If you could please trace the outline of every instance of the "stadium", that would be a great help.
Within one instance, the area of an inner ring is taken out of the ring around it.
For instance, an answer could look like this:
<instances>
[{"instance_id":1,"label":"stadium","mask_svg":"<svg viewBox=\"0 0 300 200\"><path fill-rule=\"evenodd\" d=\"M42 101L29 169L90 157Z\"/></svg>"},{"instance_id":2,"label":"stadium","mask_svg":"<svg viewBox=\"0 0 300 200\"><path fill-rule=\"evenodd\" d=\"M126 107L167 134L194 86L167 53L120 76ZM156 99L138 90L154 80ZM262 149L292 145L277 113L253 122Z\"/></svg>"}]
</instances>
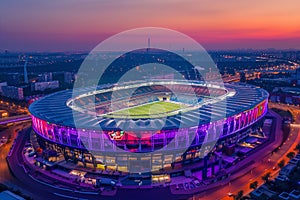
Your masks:
<instances>
[{"instance_id":1,"label":"stadium","mask_svg":"<svg viewBox=\"0 0 300 200\"><path fill-rule=\"evenodd\" d=\"M85 168L101 169L126 172L167 171L173 169L175 164L184 164L196 161L204 157L207 151L215 151L237 143L249 135L249 130L258 127L267 111L268 94L265 90L244 84L226 84L222 87L211 84L206 84L200 81L154 80L146 82L140 81L118 84L99 85L95 91L90 88L80 88L76 97L72 96L72 90L67 90L51 94L32 103L29 108L32 118L32 126L41 149L46 152L50 150L62 155L65 160L69 160ZM200 148L205 144L205 148Z\"/></svg>"}]
</instances>

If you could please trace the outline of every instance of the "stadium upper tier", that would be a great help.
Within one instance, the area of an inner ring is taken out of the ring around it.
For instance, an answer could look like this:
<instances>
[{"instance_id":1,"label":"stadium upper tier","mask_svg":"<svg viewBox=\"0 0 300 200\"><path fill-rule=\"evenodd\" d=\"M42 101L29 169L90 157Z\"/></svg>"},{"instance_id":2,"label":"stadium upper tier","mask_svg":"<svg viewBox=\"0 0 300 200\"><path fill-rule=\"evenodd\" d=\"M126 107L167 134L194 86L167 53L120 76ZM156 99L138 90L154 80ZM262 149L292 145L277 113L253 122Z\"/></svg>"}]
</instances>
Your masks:
<instances>
[{"instance_id":1,"label":"stadium upper tier","mask_svg":"<svg viewBox=\"0 0 300 200\"><path fill-rule=\"evenodd\" d=\"M62 126L86 129L95 129L101 127L102 130L132 130L136 131L157 130L166 130L193 127L223 119L249 111L261 104L267 104L268 93L265 90L248 85L242 84L224 84L225 88L201 82L163 81L128 83L120 85L100 85L95 91L90 88L83 88L75 90L77 96L72 95L72 90L61 91L44 97L32 103L29 109L33 117L48 123ZM182 106L175 106L170 108L170 103L166 112L151 112L147 115L136 112L139 106L159 101L171 102L180 104ZM124 114L124 110L129 110L128 114ZM263 110L255 112L265 112ZM136 108L132 110L127 109Z\"/></svg>"}]
</instances>

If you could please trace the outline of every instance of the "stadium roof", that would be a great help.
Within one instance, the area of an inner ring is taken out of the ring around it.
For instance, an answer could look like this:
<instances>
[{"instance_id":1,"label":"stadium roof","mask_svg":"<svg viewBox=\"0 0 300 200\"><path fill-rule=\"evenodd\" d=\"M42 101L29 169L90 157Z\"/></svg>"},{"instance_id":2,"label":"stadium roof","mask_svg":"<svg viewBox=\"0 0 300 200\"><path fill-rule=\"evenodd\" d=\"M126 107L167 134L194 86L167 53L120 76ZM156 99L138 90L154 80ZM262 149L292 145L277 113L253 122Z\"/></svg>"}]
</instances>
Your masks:
<instances>
[{"instance_id":1,"label":"stadium roof","mask_svg":"<svg viewBox=\"0 0 300 200\"><path fill-rule=\"evenodd\" d=\"M196 126L200 124L206 124L210 122L226 118L240 113L244 111L252 109L256 105L268 98L268 93L264 90L250 85L233 83L235 84L226 84L224 85L226 89L235 91L234 96L227 96L225 99L213 104L207 104L197 109L180 114L175 115L162 118L134 119L113 119L105 117L101 117L72 110L66 103L72 96L72 90L66 90L51 94L40 99L32 103L29 109L31 114L38 118L45 120L48 122L63 126L74 127L85 129L95 129L101 127L102 130L115 130L119 129L132 130L151 130L172 129ZM83 93L89 91L88 87L81 89ZM76 120L76 127L74 121L74 117L81 120ZM223 111L226 106L226 113Z\"/></svg>"}]
</instances>

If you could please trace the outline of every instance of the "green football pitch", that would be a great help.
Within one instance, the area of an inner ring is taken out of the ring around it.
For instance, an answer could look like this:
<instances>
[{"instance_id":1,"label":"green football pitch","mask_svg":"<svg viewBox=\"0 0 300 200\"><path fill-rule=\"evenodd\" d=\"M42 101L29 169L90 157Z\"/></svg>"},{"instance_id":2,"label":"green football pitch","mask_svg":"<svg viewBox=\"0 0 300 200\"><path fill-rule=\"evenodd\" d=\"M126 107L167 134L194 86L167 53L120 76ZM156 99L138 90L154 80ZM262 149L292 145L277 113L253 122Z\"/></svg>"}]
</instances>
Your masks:
<instances>
[{"instance_id":1,"label":"green football pitch","mask_svg":"<svg viewBox=\"0 0 300 200\"><path fill-rule=\"evenodd\" d=\"M183 108L186 107L182 104L175 103L163 101L157 101L159 102L154 102L137 106L131 107L126 109L120 110L110 113L106 115L107 117L120 118L124 117L127 118L127 117L134 118L146 118L157 117L157 115L162 114L166 115L165 114L169 112L178 110Z\"/></svg>"}]
</instances>

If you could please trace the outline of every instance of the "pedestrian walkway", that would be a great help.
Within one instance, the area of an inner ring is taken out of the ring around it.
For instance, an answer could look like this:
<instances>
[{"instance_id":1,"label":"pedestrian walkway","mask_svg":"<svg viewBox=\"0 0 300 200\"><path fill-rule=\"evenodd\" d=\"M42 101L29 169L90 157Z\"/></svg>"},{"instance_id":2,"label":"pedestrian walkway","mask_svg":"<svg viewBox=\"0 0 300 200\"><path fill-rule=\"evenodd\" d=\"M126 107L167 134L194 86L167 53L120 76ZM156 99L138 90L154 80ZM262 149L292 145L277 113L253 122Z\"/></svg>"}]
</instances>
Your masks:
<instances>
[{"instance_id":1,"label":"pedestrian walkway","mask_svg":"<svg viewBox=\"0 0 300 200\"><path fill-rule=\"evenodd\" d=\"M276 123L274 123L276 126L275 130L278 132L273 132L272 135L274 137L273 140L266 144L264 144L256 149L245 159L239 162L234 166L227 169L223 172L221 177L216 177L210 178L202 182L204 184L200 187L187 190L185 189L180 189L175 185L171 185L170 189L173 194L189 194L200 193L218 189L226 185L230 182L237 180L242 177L246 174L248 174L257 167L262 164L260 162L265 160L267 156L271 155L273 150L281 144L283 135L280 128L278 129L281 125L282 118L272 111L268 114L276 119ZM197 179L202 180L201 170L197 172L192 174Z\"/></svg>"},{"instance_id":2,"label":"pedestrian walkway","mask_svg":"<svg viewBox=\"0 0 300 200\"><path fill-rule=\"evenodd\" d=\"M172 180L170 184L171 192L174 194L189 194L200 193L204 191L212 190L225 185L230 181L236 180L245 174L249 173L257 165L253 165L256 161L256 159L263 159L265 155L271 152L267 147L267 151L264 151L264 155L259 151L253 153L248 158L241 161L233 168L230 168L224 171L223 176L217 177L213 177L209 171L209 179L205 181L201 182L202 178L202 174L200 172L192 173L192 176L189 178L182 176L176 177L172 177ZM28 157L29 156L23 154L26 167L26 169L33 177L39 180L57 187L73 189L87 191L92 191L99 190L94 188L92 184L76 181L76 177L70 177L66 174L58 172L60 171L45 170L37 166L33 165L33 159ZM105 188L101 191L107 195L111 194L112 195L116 193L116 190L110 190ZM192 169L197 166L199 169L200 162L185 166L187 170ZM67 166L70 164L62 160L62 163ZM151 188L151 185L145 186L141 185L141 189L143 187ZM277 141L279 136L275 136L275 144ZM169 184L164 184L163 186L169 187ZM264 147L265 148L272 144L269 144ZM217 167L214 171L218 171ZM226 178L229 176L231 178Z\"/></svg>"}]
</instances>

